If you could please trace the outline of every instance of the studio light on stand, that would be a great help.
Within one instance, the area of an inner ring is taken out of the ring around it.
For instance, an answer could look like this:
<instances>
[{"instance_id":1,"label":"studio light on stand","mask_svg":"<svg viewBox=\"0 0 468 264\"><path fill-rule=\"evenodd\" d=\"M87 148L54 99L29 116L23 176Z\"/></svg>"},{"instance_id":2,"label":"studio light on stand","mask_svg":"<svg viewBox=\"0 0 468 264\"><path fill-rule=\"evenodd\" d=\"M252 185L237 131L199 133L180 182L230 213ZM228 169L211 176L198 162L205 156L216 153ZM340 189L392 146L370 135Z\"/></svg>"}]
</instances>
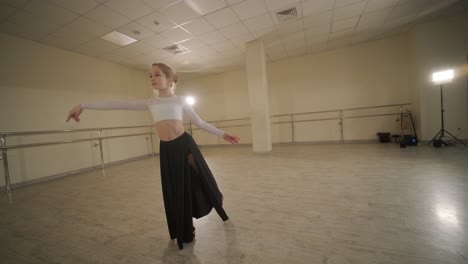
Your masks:
<instances>
[{"instance_id":1,"label":"studio light on stand","mask_svg":"<svg viewBox=\"0 0 468 264\"><path fill-rule=\"evenodd\" d=\"M191 96L187 96L185 99L187 104L190 104L188 105L193 106L195 103L195 98ZM191 119L189 123L190 135L194 136L193 135L192 126Z\"/></svg>"},{"instance_id":2,"label":"studio light on stand","mask_svg":"<svg viewBox=\"0 0 468 264\"><path fill-rule=\"evenodd\" d=\"M433 144L434 147L441 147L443 143L443 145L448 146L447 142L442 139L449 138L461 143L466 147L468 146L463 142L447 131L444 127L444 113L445 111L443 103L443 84L449 83L453 80L454 74L454 69L449 69L451 70L447 70L433 73L432 76L432 80L435 84L440 86L441 113L441 127L440 131L436 134L428 144L434 143ZM447 135L444 134L449 134Z\"/></svg>"}]
</instances>

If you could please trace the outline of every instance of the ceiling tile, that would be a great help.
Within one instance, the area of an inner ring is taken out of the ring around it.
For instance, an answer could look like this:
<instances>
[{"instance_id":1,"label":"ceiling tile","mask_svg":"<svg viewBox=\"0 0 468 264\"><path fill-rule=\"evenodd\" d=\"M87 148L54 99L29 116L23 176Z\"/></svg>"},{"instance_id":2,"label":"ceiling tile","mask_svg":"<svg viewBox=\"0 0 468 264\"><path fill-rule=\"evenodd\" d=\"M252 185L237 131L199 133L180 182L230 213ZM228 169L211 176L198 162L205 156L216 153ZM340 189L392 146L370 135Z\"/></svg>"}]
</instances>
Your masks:
<instances>
[{"instance_id":1,"label":"ceiling tile","mask_svg":"<svg viewBox=\"0 0 468 264\"><path fill-rule=\"evenodd\" d=\"M397 4L399 0L369 0L369 1L366 7L366 12L371 12L379 9L391 7Z\"/></svg>"},{"instance_id":2,"label":"ceiling tile","mask_svg":"<svg viewBox=\"0 0 468 264\"><path fill-rule=\"evenodd\" d=\"M139 41L135 42L134 42L124 47L124 50L128 51L130 54L130 52L134 52L136 54L142 54L147 53L154 49L155 48L145 42Z\"/></svg>"},{"instance_id":3,"label":"ceiling tile","mask_svg":"<svg viewBox=\"0 0 468 264\"><path fill-rule=\"evenodd\" d=\"M136 63L144 65L143 67L145 70L149 68L151 64L156 62L154 57L149 56L146 52L145 54L141 54L136 56L132 58L131 58L134 63Z\"/></svg>"},{"instance_id":4,"label":"ceiling tile","mask_svg":"<svg viewBox=\"0 0 468 264\"><path fill-rule=\"evenodd\" d=\"M303 18L303 20L304 28L315 27L322 25L327 25L331 24L332 20L332 11L328 11L323 13L315 15L310 15Z\"/></svg>"},{"instance_id":5,"label":"ceiling tile","mask_svg":"<svg viewBox=\"0 0 468 264\"><path fill-rule=\"evenodd\" d=\"M308 53L311 54L322 52L327 49L327 42L315 42L317 43L308 44L307 49L308 49Z\"/></svg>"},{"instance_id":6,"label":"ceiling tile","mask_svg":"<svg viewBox=\"0 0 468 264\"><path fill-rule=\"evenodd\" d=\"M75 30L97 37L104 35L112 31L112 29L84 17L80 17L74 21L70 24L67 26Z\"/></svg>"},{"instance_id":7,"label":"ceiling tile","mask_svg":"<svg viewBox=\"0 0 468 264\"><path fill-rule=\"evenodd\" d=\"M283 45L286 47L286 45L295 45L292 43L298 43L298 45L302 45L303 43L305 46L305 39L304 32L297 32L299 33L292 34L288 36L282 38Z\"/></svg>"},{"instance_id":8,"label":"ceiling tile","mask_svg":"<svg viewBox=\"0 0 468 264\"><path fill-rule=\"evenodd\" d=\"M359 15L355 17L337 21L333 21L332 26L332 32L335 32L347 29L354 28L356 25L359 19Z\"/></svg>"},{"instance_id":9,"label":"ceiling tile","mask_svg":"<svg viewBox=\"0 0 468 264\"><path fill-rule=\"evenodd\" d=\"M62 25L66 25L78 17L78 15L72 12L61 7L56 6L51 4L44 3L40 1L31 1L25 6L24 10L32 14L40 20L38 21L44 22Z\"/></svg>"},{"instance_id":10,"label":"ceiling tile","mask_svg":"<svg viewBox=\"0 0 468 264\"><path fill-rule=\"evenodd\" d=\"M267 48L271 46L282 45L283 45L283 43L281 39L281 37L280 37L276 39L271 41L265 42L263 42L265 46L265 48Z\"/></svg>"},{"instance_id":11,"label":"ceiling tile","mask_svg":"<svg viewBox=\"0 0 468 264\"><path fill-rule=\"evenodd\" d=\"M215 29L215 28L208 23L204 18L200 18L198 19L197 19L182 25L181 27L183 28L194 35L200 35L204 33L209 32Z\"/></svg>"},{"instance_id":12,"label":"ceiling tile","mask_svg":"<svg viewBox=\"0 0 468 264\"><path fill-rule=\"evenodd\" d=\"M322 35L318 35L312 36L306 35L306 41L308 45L315 45L317 43L327 43L329 38L329 35L327 34L323 35L322 33Z\"/></svg>"},{"instance_id":13,"label":"ceiling tile","mask_svg":"<svg viewBox=\"0 0 468 264\"><path fill-rule=\"evenodd\" d=\"M219 32L225 36L225 37L230 39L233 38L240 36L249 34L249 32L243 23L239 22L239 23L228 26L219 30Z\"/></svg>"},{"instance_id":14,"label":"ceiling tile","mask_svg":"<svg viewBox=\"0 0 468 264\"><path fill-rule=\"evenodd\" d=\"M207 47L207 45L198 39L197 38L193 38L182 42L177 43L193 51L195 51L199 49Z\"/></svg>"},{"instance_id":15,"label":"ceiling tile","mask_svg":"<svg viewBox=\"0 0 468 264\"><path fill-rule=\"evenodd\" d=\"M292 46L288 48L288 47L286 48L287 52L287 54L291 57L293 57L303 55L307 53L307 48L305 44L298 47L294 47Z\"/></svg>"},{"instance_id":16,"label":"ceiling tile","mask_svg":"<svg viewBox=\"0 0 468 264\"><path fill-rule=\"evenodd\" d=\"M168 6L174 3L180 1L178 0L143 0L144 3L148 5L155 10L159 10L160 9Z\"/></svg>"},{"instance_id":17,"label":"ceiling tile","mask_svg":"<svg viewBox=\"0 0 468 264\"><path fill-rule=\"evenodd\" d=\"M223 42L218 42L212 45L209 46L213 48L216 50L221 53L226 50L237 49L237 47L230 41L221 41Z\"/></svg>"},{"instance_id":18,"label":"ceiling tile","mask_svg":"<svg viewBox=\"0 0 468 264\"><path fill-rule=\"evenodd\" d=\"M391 12L390 17L393 18L410 16L419 14L427 5L427 1L415 0L411 1L402 1L398 2L398 4L394 6Z\"/></svg>"},{"instance_id":19,"label":"ceiling tile","mask_svg":"<svg viewBox=\"0 0 468 264\"><path fill-rule=\"evenodd\" d=\"M315 46L323 44L327 44L328 40L328 36L326 37L320 37L316 38L306 39L306 42L308 47Z\"/></svg>"},{"instance_id":20,"label":"ceiling tile","mask_svg":"<svg viewBox=\"0 0 468 264\"><path fill-rule=\"evenodd\" d=\"M252 41L256 39L252 34L248 34L246 35L238 36L230 40L238 47L242 49L244 48L245 44L246 43Z\"/></svg>"},{"instance_id":21,"label":"ceiling tile","mask_svg":"<svg viewBox=\"0 0 468 264\"><path fill-rule=\"evenodd\" d=\"M330 11L333 9L334 5L334 1L326 0L309 0L311 1L306 1L302 2L302 8L303 16L305 16L323 13L323 12Z\"/></svg>"},{"instance_id":22,"label":"ceiling tile","mask_svg":"<svg viewBox=\"0 0 468 264\"><path fill-rule=\"evenodd\" d=\"M334 20L340 20L349 18L361 15L363 12L366 5L366 2L358 2L360 3L350 5L340 8L338 8L334 9L333 21Z\"/></svg>"},{"instance_id":23,"label":"ceiling tile","mask_svg":"<svg viewBox=\"0 0 468 264\"><path fill-rule=\"evenodd\" d=\"M250 32L256 32L265 29L274 27L274 24L272 19L269 13L266 13L266 14L251 18L247 20L243 21L243 22Z\"/></svg>"},{"instance_id":24,"label":"ceiling tile","mask_svg":"<svg viewBox=\"0 0 468 264\"><path fill-rule=\"evenodd\" d=\"M217 51L214 48L210 47L204 47L206 48L201 48L197 49L197 53L198 55L203 57L210 56L217 56L219 55Z\"/></svg>"},{"instance_id":25,"label":"ceiling tile","mask_svg":"<svg viewBox=\"0 0 468 264\"><path fill-rule=\"evenodd\" d=\"M410 16L398 17L388 17L390 18L386 21L385 21L383 26L387 28L396 28L404 25L409 24L417 19L417 16L415 15L408 15ZM392 14L388 15L391 16Z\"/></svg>"},{"instance_id":26,"label":"ceiling tile","mask_svg":"<svg viewBox=\"0 0 468 264\"><path fill-rule=\"evenodd\" d=\"M142 45L141 42L134 42L134 43L127 45L127 46L116 49L113 50L108 53L111 54L115 54L120 56L124 58L127 58L135 56L146 53L148 47L147 46L143 46L144 47L142 50L142 46L136 46L138 45L136 44Z\"/></svg>"},{"instance_id":27,"label":"ceiling tile","mask_svg":"<svg viewBox=\"0 0 468 264\"><path fill-rule=\"evenodd\" d=\"M226 38L221 34L217 31L212 31L207 33L206 33L199 36L200 40L204 42L209 45L216 44L214 43L220 42L226 40Z\"/></svg>"},{"instance_id":28,"label":"ceiling tile","mask_svg":"<svg viewBox=\"0 0 468 264\"><path fill-rule=\"evenodd\" d=\"M205 16L205 17L211 25L212 25L217 28L221 28L229 25L234 24L240 21L239 19L234 13L231 8L225 8L220 10Z\"/></svg>"},{"instance_id":29,"label":"ceiling tile","mask_svg":"<svg viewBox=\"0 0 468 264\"><path fill-rule=\"evenodd\" d=\"M233 5L243 1L244 0L225 0L229 5Z\"/></svg>"},{"instance_id":30,"label":"ceiling tile","mask_svg":"<svg viewBox=\"0 0 468 264\"><path fill-rule=\"evenodd\" d=\"M103 54L107 53L112 50L115 49L122 47L108 41L104 40L100 38L96 38L82 44L82 46L87 46L96 50L102 53Z\"/></svg>"},{"instance_id":31,"label":"ceiling tile","mask_svg":"<svg viewBox=\"0 0 468 264\"><path fill-rule=\"evenodd\" d=\"M364 2L364 0L335 0L335 8L337 8L353 4L361 2Z\"/></svg>"},{"instance_id":32,"label":"ceiling tile","mask_svg":"<svg viewBox=\"0 0 468 264\"><path fill-rule=\"evenodd\" d=\"M298 32L299 31L303 31L303 27L302 22L301 20L295 20L297 21L293 21L282 24L279 24L277 27L278 33L283 36L286 35Z\"/></svg>"},{"instance_id":33,"label":"ceiling tile","mask_svg":"<svg viewBox=\"0 0 468 264\"><path fill-rule=\"evenodd\" d=\"M48 0L51 2L59 6L79 14L82 15L88 12L93 9L99 5L99 3L93 0L82 0L78 1L62 0Z\"/></svg>"},{"instance_id":34,"label":"ceiling tile","mask_svg":"<svg viewBox=\"0 0 468 264\"><path fill-rule=\"evenodd\" d=\"M168 58L173 56L174 55L165 50L159 49L153 49L153 50L145 54L147 55L155 61L160 60L164 60L162 59Z\"/></svg>"},{"instance_id":35,"label":"ceiling tile","mask_svg":"<svg viewBox=\"0 0 468 264\"><path fill-rule=\"evenodd\" d=\"M381 9L377 10L377 11L365 13L360 17L359 21L358 26L361 26L371 24L379 25L384 23L387 19L387 18L390 13L392 8L388 7L389 8Z\"/></svg>"},{"instance_id":36,"label":"ceiling tile","mask_svg":"<svg viewBox=\"0 0 468 264\"><path fill-rule=\"evenodd\" d=\"M359 22L353 33L354 35L359 34L373 34L378 33L382 25L370 24L368 24L360 25Z\"/></svg>"},{"instance_id":37,"label":"ceiling tile","mask_svg":"<svg viewBox=\"0 0 468 264\"><path fill-rule=\"evenodd\" d=\"M354 31L354 29L346 29L348 30L337 31L339 32L334 32L329 34L329 40L333 40L337 39L346 38L350 37L353 33Z\"/></svg>"},{"instance_id":38,"label":"ceiling tile","mask_svg":"<svg viewBox=\"0 0 468 264\"><path fill-rule=\"evenodd\" d=\"M236 4L231 7L237 15L241 20L245 20L268 12L268 10L264 2L265 1L251 0L246 0L246 1Z\"/></svg>"},{"instance_id":39,"label":"ceiling tile","mask_svg":"<svg viewBox=\"0 0 468 264\"><path fill-rule=\"evenodd\" d=\"M193 37L193 35L178 27L177 27L161 33L161 35L172 41L177 42L183 41L184 40L189 39Z\"/></svg>"},{"instance_id":40,"label":"ceiling tile","mask_svg":"<svg viewBox=\"0 0 468 264\"><path fill-rule=\"evenodd\" d=\"M301 1L299 0L265 0L266 5L269 11L277 11L280 9L281 9L296 5Z\"/></svg>"},{"instance_id":41,"label":"ceiling tile","mask_svg":"<svg viewBox=\"0 0 468 264\"><path fill-rule=\"evenodd\" d=\"M205 15L213 12L226 7L228 6L224 0L185 0L186 3L194 10L201 15Z\"/></svg>"},{"instance_id":42,"label":"ceiling tile","mask_svg":"<svg viewBox=\"0 0 468 264\"><path fill-rule=\"evenodd\" d=\"M160 13L164 15L170 20L180 25L186 22L196 19L200 17L200 15L196 12L189 6L183 1L180 1L159 10Z\"/></svg>"},{"instance_id":43,"label":"ceiling tile","mask_svg":"<svg viewBox=\"0 0 468 264\"><path fill-rule=\"evenodd\" d=\"M135 39L139 40L147 38L155 34L154 32L139 24L135 22L131 22L122 27L118 28L117 31L122 33Z\"/></svg>"},{"instance_id":44,"label":"ceiling tile","mask_svg":"<svg viewBox=\"0 0 468 264\"><path fill-rule=\"evenodd\" d=\"M126 0L110 0L104 3L104 5L125 16L133 20L139 19L140 18L152 12L152 9L147 5L138 0L134 0L130 1Z\"/></svg>"},{"instance_id":45,"label":"ceiling tile","mask_svg":"<svg viewBox=\"0 0 468 264\"><path fill-rule=\"evenodd\" d=\"M176 24L168 19L164 16L161 14L157 12L153 12L153 13L147 15L137 20L138 23L145 26L147 28L157 33L170 29L176 26Z\"/></svg>"},{"instance_id":46,"label":"ceiling tile","mask_svg":"<svg viewBox=\"0 0 468 264\"><path fill-rule=\"evenodd\" d=\"M109 8L102 5L100 5L95 9L85 14L84 16L88 18L104 25L113 29L117 28L126 24L130 22L130 20L122 15L114 11Z\"/></svg>"},{"instance_id":47,"label":"ceiling tile","mask_svg":"<svg viewBox=\"0 0 468 264\"><path fill-rule=\"evenodd\" d=\"M348 46L353 43L353 38L351 37L345 37L347 38L342 38L330 40L329 41L327 44L327 48L330 49L335 49L344 47Z\"/></svg>"},{"instance_id":48,"label":"ceiling tile","mask_svg":"<svg viewBox=\"0 0 468 264\"><path fill-rule=\"evenodd\" d=\"M142 42L146 43L155 48L160 48L169 46L174 44L175 43L171 41L165 37L159 34L156 34L148 38L143 39Z\"/></svg>"},{"instance_id":49,"label":"ceiling tile","mask_svg":"<svg viewBox=\"0 0 468 264\"><path fill-rule=\"evenodd\" d=\"M265 29L251 33L257 38L260 38L264 40L265 41L273 40L274 39L278 39L280 36L276 28L269 28Z\"/></svg>"},{"instance_id":50,"label":"ceiling tile","mask_svg":"<svg viewBox=\"0 0 468 264\"><path fill-rule=\"evenodd\" d=\"M305 31L305 35L307 39L310 38L315 38L319 36L323 36L325 35L328 39L328 35L330 32L330 26L328 25L321 25L321 26L310 28L306 30Z\"/></svg>"}]
</instances>

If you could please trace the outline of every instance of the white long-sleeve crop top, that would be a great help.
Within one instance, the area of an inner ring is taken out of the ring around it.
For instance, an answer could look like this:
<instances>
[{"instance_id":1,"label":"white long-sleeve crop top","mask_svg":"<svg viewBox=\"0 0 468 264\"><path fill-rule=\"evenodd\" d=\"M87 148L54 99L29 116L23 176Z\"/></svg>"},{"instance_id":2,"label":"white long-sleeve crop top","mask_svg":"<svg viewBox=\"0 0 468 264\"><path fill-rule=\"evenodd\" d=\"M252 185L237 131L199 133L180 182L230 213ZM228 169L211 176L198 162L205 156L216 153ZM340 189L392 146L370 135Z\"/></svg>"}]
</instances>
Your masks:
<instances>
[{"instance_id":1,"label":"white long-sleeve crop top","mask_svg":"<svg viewBox=\"0 0 468 264\"><path fill-rule=\"evenodd\" d=\"M166 97L168 98L154 97L146 100L134 101L113 101L101 102L85 103L81 104L83 109L108 110L149 110L152 114L153 120L155 123L162 120L183 120L184 115L190 118L191 121L200 128L210 133L221 137L224 135L224 131L218 129L200 118L189 104L185 102L185 98L181 96Z\"/></svg>"}]
</instances>

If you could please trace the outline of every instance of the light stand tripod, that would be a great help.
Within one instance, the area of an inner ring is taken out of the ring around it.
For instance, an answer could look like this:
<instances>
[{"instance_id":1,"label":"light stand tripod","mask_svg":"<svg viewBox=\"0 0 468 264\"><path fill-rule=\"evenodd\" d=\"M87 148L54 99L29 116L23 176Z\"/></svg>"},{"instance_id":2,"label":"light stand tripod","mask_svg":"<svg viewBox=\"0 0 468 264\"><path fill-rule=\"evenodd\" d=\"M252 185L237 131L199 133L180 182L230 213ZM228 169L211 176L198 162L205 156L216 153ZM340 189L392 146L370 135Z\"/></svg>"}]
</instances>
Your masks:
<instances>
[{"instance_id":1,"label":"light stand tripod","mask_svg":"<svg viewBox=\"0 0 468 264\"><path fill-rule=\"evenodd\" d=\"M443 106L443 86L444 85L440 84L441 110L441 129L432 139L428 144L430 144L437 141L446 146L448 146L448 144L442 139L445 138L450 138L462 144L466 147L468 147L466 144L453 135L444 128L444 112L445 110ZM445 134L446 133L450 136L446 136Z\"/></svg>"}]
</instances>

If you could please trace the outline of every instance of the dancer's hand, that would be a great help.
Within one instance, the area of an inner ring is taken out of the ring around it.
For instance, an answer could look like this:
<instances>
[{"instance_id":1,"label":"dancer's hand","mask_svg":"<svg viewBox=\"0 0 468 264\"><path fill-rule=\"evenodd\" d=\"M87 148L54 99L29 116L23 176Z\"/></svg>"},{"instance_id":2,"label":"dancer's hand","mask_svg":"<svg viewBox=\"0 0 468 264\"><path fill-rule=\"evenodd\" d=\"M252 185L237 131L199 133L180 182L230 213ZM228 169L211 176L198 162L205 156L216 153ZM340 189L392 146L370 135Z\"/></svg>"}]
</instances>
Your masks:
<instances>
[{"instance_id":1,"label":"dancer's hand","mask_svg":"<svg viewBox=\"0 0 468 264\"><path fill-rule=\"evenodd\" d=\"M226 132L225 132L223 136L223 139L233 144L237 144L238 143L240 139L236 136L230 134Z\"/></svg>"},{"instance_id":2,"label":"dancer's hand","mask_svg":"<svg viewBox=\"0 0 468 264\"><path fill-rule=\"evenodd\" d=\"M80 104L76 106L71 110L70 111L68 117L66 121L67 122L72 118L77 122L81 121L80 120L79 117L83 110L82 106Z\"/></svg>"}]
</instances>

